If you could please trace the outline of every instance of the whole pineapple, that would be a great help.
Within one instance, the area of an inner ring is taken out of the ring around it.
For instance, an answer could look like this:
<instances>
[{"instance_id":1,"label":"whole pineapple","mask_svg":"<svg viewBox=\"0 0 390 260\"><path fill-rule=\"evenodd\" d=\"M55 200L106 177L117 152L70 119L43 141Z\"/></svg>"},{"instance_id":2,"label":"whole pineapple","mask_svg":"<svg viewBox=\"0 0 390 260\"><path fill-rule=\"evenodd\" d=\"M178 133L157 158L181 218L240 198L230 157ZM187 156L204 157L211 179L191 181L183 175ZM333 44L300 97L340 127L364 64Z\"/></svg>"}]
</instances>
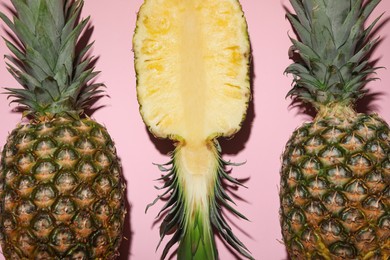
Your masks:
<instances>
[{"instance_id":1,"label":"whole pineapple","mask_svg":"<svg viewBox=\"0 0 390 260\"><path fill-rule=\"evenodd\" d=\"M243 244L234 234L221 213L221 208L225 207L240 217L244 217L230 206L231 199L225 191L223 183L229 181L235 185L240 184L226 172L225 166L232 165L221 158L217 137L229 137L238 131L245 116L250 96L250 82L249 78L250 50L246 21L238 0L145 0L138 14L137 25L133 40L137 78L137 93L142 117L151 132L158 138L169 138L175 142L176 147L168 164L159 166L166 173L161 179L165 184L166 191L161 195L170 198L161 211L166 213L160 229L161 240L167 235L173 233L162 254L162 258L166 257L169 250L175 243L179 243L177 254L178 259L189 260L212 260L218 258L213 231L217 231L224 240L245 257L253 258Z\"/></svg>"},{"instance_id":2,"label":"whole pineapple","mask_svg":"<svg viewBox=\"0 0 390 260\"><path fill-rule=\"evenodd\" d=\"M0 16L16 37L14 42L4 40L14 56L6 56L9 71L24 88L7 88L9 96L22 106L26 120L10 133L2 153L0 182L0 240L4 256L8 259L114 259L118 254L118 248L121 242L125 214L124 191L125 187L121 174L121 168L112 140L104 127L85 115L82 110L87 109L100 92L101 84L88 84L97 74L90 66L92 58L84 58L91 45L85 46L80 52L76 51L76 46L80 46L78 38L88 22L88 18L78 22L83 0L11 0L16 12L12 22L3 12Z\"/></svg>"},{"instance_id":3,"label":"whole pineapple","mask_svg":"<svg viewBox=\"0 0 390 260\"><path fill-rule=\"evenodd\" d=\"M390 259L390 128L377 114L369 115L355 112L354 102L365 94L364 85L376 68L370 67L366 57L376 40L369 40L370 33L379 18L365 29L364 22L381 0L362 1L338 0L290 0L296 14L286 14L298 35L299 40L292 39L293 44L292 49L299 57L296 63L290 65L286 71L294 75L294 87L288 94L312 105L318 112L312 123L306 123L295 131L286 145L281 173L281 223L284 242L292 259Z\"/></svg>"}]
</instances>

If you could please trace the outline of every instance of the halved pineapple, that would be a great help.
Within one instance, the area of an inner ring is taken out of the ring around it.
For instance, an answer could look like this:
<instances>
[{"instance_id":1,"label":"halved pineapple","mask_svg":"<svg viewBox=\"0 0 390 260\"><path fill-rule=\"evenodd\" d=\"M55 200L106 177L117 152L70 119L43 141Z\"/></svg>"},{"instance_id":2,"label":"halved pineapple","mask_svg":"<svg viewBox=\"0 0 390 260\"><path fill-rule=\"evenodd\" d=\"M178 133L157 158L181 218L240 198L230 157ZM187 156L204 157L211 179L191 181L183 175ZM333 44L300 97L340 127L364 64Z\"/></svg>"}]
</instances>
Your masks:
<instances>
[{"instance_id":1,"label":"halved pineapple","mask_svg":"<svg viewBox=\"0 0 390 260\"><path fill-rule=\"evenodd\" d=\"M176 143L176 149L174 153L171 168L160 167L170 173L165 176L167 192L173 191L170 201L164 209L171 208L162 226L162 237L175 226L177 231L163 253L165 255L174 242L180 241L178 255L179 259L213 259L217 257L211 225L218 229L229 243L244 255L251 258L243 245L232 233L220 214L219 203L231 208L225 201L230 199L223 190L221 184L222 179L233 180L224 171L225 162L221 159L216 137L229 137L238 131L245 116L250 96L250 79L249 75L250 57L250 47L246 22L239 1L232 0L146 0L140 9L133 41L135 56L135 67L137 75L137 91L141 114L145 123L156 137L173 139Z\"/></svg>"}]
</instances>

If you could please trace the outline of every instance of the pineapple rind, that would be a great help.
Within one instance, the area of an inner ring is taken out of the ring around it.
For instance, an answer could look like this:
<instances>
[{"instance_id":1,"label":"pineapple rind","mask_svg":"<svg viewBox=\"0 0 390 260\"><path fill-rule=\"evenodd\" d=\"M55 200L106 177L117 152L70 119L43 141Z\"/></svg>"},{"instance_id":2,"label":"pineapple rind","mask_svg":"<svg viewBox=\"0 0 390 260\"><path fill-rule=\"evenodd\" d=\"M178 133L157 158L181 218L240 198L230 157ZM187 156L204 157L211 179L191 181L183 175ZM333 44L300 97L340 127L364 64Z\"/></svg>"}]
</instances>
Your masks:
<instances>
[{"instance_id":1,"label":"pineapple rind","mask_svg":"<svg viewBox=\"0 0 390 260\"><path fill-rule=\"evenodd\" d=\"M283 166L281 172L281 187L280 191L281 207L281 222L284 241L292 259L311 259L316 256L326 259L337 259L344 256L348 259L368 259L370 255L378 259L387 259L390 253L388 242L390 238L389 219L390 202L389 198L390 176L390 130L388 125L376 115L354 114L350 113L336 116L327 114L319 116L313 122L305 124L296 130L288 142L283 157Z\"/></svg>"},{"instance_id":2,"label":"pineapple rind","mask_svg":"<svg viewBox=\"0 0 390 260\"><path fill-rule=\"evenodd\" d=\"M121 174L121 169L114 145L105 128L91 119L74 120L68 117L60 117L47 122L33 123L19 126L10 134L2 152L0 182L1 219L0 223L1 245L6 259L38 259L40 254L49 254L50 258L61 259L81 253L85 255L90 259L112 259L118 255L118 250L122 237L122 231L124 223L125 210L124 193L125 187ZM93 148L88 150L80 149L86 143L93 144ZM84 176L92 173L93 177L88 178ZM41 156L44 150L46 155Z\"/></svg>"}]
</instances>

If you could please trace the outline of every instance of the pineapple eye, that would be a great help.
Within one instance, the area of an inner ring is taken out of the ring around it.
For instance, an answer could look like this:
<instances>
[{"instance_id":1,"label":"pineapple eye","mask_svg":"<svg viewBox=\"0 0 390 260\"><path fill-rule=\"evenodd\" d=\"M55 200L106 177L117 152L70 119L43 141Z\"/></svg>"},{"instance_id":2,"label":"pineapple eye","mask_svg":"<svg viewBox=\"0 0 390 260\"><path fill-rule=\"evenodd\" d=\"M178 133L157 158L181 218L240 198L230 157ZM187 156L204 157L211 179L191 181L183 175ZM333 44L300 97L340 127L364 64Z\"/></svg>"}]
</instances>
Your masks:
<instances>
[{"instance_id":1,"label":"pineapple eye","mask_svg":"<svg viewBox=\"0 0 390 260\"><path fill-rule=\"evenodd\" d=\"M302 175L299 169L300 168L294 167L290 167L290 168L285 170L284 173L284 174L287 178L289 187L295 187L296 184L301 180L302 180Z\"/></svg>"},{"instance_id":2,"label":"pineapple eye","mask_svg":"<svg viewBox=\"0 0 390 260\"><path fill-rule=\"evenodd\" d=\"M304 250L303 246L299 241L295 240L294 239L291 243L291 254L296 257L300 256Z\"/></svg>"},{"instance_id":3,"label":"pineapple eye","mask_svg":"<svg viewBox=\"0 0 390 260\"><path fill-rule=\"evenodd\" d=\"M98 151L95 155L94 159L95 159L96 164L102 168L103 169L107 169L109 168L111 164L111 160L110 156L105 153L102 151Z\"/></svg>"},{"instance_id":4,"label":"pineapple eye","mask_svg":"<svg viewBox=\"0 0 390 260\"><path fill-rule=\"evenodd\" d=\"M362 124L358 124L355 128L355 130L354 132L365 140L368 140L375 136L376 129L372 126L369 126L363 123Z\"/></svg>"},{"instance_id":5,"label":"pineapple eye","mask_svg":"<svg viewBox=\"0 0 390 260\"><path fill-rule=\"evenodd\" d=\"M289 194L284 194L283 198L282 199L281 204L283 208L288 208L294 205L293 203L293 199L291 195Z\"/></svg>"},{"instance_id":6,"label":"pineapple eye","mask_svg":"<svg viewBox=\"0 0 390 260\"><path fill-rule=\"evenodd\" d=\"M68 197L61 197L54 203L52 207L53 209L53 213L57 215L67 214L71 214L75 212L76 211L76 207L74 202Z\"/></svg>"},{"instance_id":7,"label":"pineapple eye","mask_svg":"<svg viewBox=\"0 0 390 260\"><path fill-rule=\"evenodd\" d=\"M58 129L57 129L54 134L55 140L60 143L71 144L78 138L77 136L77 132L71 128L69 127L62 127Z\"/></svg>"},{"instance_id":8,"label":"pineapple eye","mask_svg":"<svg viewBox=\"0 0 390 260\"><path fill-rule=\"evenodd\" d=\"M293 144L296 145L298 145L302 143L309 135L309 131L305 128L301 129L299 129L294 132L292 138L291 136L290 140L293 140Z\"/></svg>"},{"instance_id":9,"label":"pineapple eye","mask_svg":"<svg viewBox=\"0 0 390 260\"><path fill-rule=\"evenodd\" d=\"M54 152L56 150L56 146L55 142L51 139L50 138L46 138L40 140L34 144L34 152L42 158L50 157Z\"/></svg>"},{"instance_id":10,"label":"pineapple eye","mask_svg":"<svg viewBox=\"0 0 390 260\"><path fill-rule=\"evenodd\" d=\"M114 216L110 219L109 226L109 228L111 232L117 232L115 233L119 234L121 229L122 229L122 224L121 217L120 217L116 215Z\"/></svg>"},{"instance_id":11,"label":"pineapple eye","mask_svg":"<svg viewBox=\"0 0 390 260\"><path fill-rule=\"evenodd\" d=\"M109 136L107 132L102 129L104 128L99 127L95 127L91 130L90 135L93 139L93 140L102 145L108 143L106 142L110 143L111 141Z\"/></svg>"},{"instance_id":12,"label":"pineapple eye","mask_svg":"<svg viewBox=\"0 0 390 260\"><path fill-rule=\"evenodd\" d=\"M386 159L382 164L382 168L389 177L390 175L390 159Z\"/></svg>"},{"instance_id":13,"label":"pineapple eye","mask_svg":"<svg viewBox=\"0 0 390 260\"><path fill-rule=\"evenodd\" d=\"M2 217L1 222L2 220L2 228L7 235L17 228L17 222L13 216L9 214L4 214Z\"/></svg>"},{"instance_id":14,"label":"pineapple eye","mask_svg":"<svg viewBox=\"0 0 390 260\"><path fill-rule=\"evenodd\" d=\"M340 212L347 203L347 199L339 192L338 191L334 191L327 194L323 197L323 201L325 205L326 208L330 211L336 214Z\"/></svg>"},{"instance_id":15,"label":"pineapple eye","mask_svg":"<svg viewBox=\"0 0 390 260\"><path fill-rule=\"evenodd\" d=\"M74 197L77 205L81 208L85 208L90 206L96 198L96 195L92 188L92 187L89 186L85 184L81 184L76 190L74 193Z\"/></svg>"},{"instance_id":16,"label":"pineapple eye","mask_svg":"<svg viewBox=\"0 0 390 260\"><path fill-rule=\"evenodd\" d=\"M35 256L33 256L37 259L55 259L55 257L53 253L50 249L47 248L42 246L42 247L36 250L37 252Z\"/></svg>"},{"instance_id":17,"label":"pineapple eye","mask_svg":"<svg viewBox=\"0 0 390 260\"><path fill-rule=\"evenodd\" d=\"M338 128L334 127L330 127L332 128L329 128L322 133L321 136L326 139L328 143L338 143L342 136L344 136L344 132Z\"/></svg>"},{"instance_id":18,"label":"pineapple eye","mask_svg":"<svg viewBox=\"0 0 390 260\"><path fill-rule=\"evenodd\" d=\"M309 193L307 189L302 185L297 185L293 191L292 194L292 198L293 196L294 201L297 205L301 205L305 204L307 200L309 197Z\"/></svg>"},{"instance_id":19,"label":"pineapple eye","mask_svg":"<svg viewBox=\"0 0 390 260\"><path fill-rule=\"evenodd\" d=\"M334 146L330 146L321 151L319 155L320 161L326 166L330 166L342 163L344 159L344 156L341 150L338 148Z\"/></svg>"},{"instance_id":20,"label":"pineapple eye","mask_svg":"<svg viewBox=\"0 0 390 260\"><path fill-rule=\"evenodd\" d=\"M27 153L19 155L16 161L16 165L18 169L22 174L26 174L30 172L31 169L35 163L35 157L31 153Z\"/></svg>"},{"instance_id":21,"label":"pineapple eye","mask_svg":"<svg viewBox=\"0 0 390 260\"><path fill-rule=\"evenodd\" d=\"M111 216L113 210L112 209L107 202L108 201L102 200L95 204L94 207L94 211L96 212L96 216L97 218L100 222L102 224L105 226L108 224L109 217Z\"/></svg>"},{"instance_id":22,"label":"pineapple eye","mask_svg":"<svg viewBox=\"0 0 390 260\"><path fill-rule=\"evenodd\" d=\"M348 166L356 175L361 176L365 174L371 170L372 168L372 163L369 159L369 158L361 154L355 154L348 159L347 164Z\"/></svg>"},{"instance_id":23,"label":"pineapple eye","mask_svg":"<svg viewBox=\"0 0 390 260\"><path fill-rule=\"evenodd\" d=\"M381 172L375 170L370 172L365 176L365 182L368 188L374 192L377 193L381 191L385 188L386 184L385 179Z\"/></svg>"},{"instance_id":24,"label":"pineapple eye","mask_svg":"<svg viewBox=\"0 0 390 260\"><path fill-rule=\"evenodd\" d=\"M320 225L321 233L327 236L329 235L334 237L338 237L342 232L343 229L341 225L337 220L330 218L331 219L326 219L320 223Z\"/></svg>"},{"instance_id":25,"label":"pineapple eye","mask_svg":"<svg viewBox=\"0 0 390 260\"><path fill-rule=\"evenodd\" d=\"M73 260L89 260L87 252L84 246L79 245L75 248L72 248L68 254L69 258Z\"/></svg>"},{"instance_id":26,"label":"pineapple eye","mask_svg":"<svg viewBox=\"0 0 390 260\"><path fill-rule=\"evenodd\" d=\"M341 146L349 152L352 152L360 150L363 146L363 140L359 137L353 133L353 134L348 135L343 138L340 143Z\"/></svg>"},{"instance_id":27,"label":"pineapple eye","mask_svg":"<svg viewBox=\"0 0 390 260\"><path fill-rule=\"evenodd\" d=\"M54 182L57 189L63 194L68 194L76 188L78 184L78 182L77 178L73 173L69 172L65 171L67 172L62 172L57 175Z\"/></svg>"},{"instance_id":28,"label":"pineapple eye","mask_svg":"<svg viewBox=\"0 0 390 260\"><path fill-rule=\"evenodd\" d=\"M325 179L316 177L317 178L312 179L308 184L308 188L312 196L316 198L320 197L326 193L329 185Z\"/></svg>"},{"instance_id":29,"label":"pineapple eye","mask_svg":"<svg viewBox=\"0 0 390 260\"><path fill-rule=\"evenodd\" d=\"M292 164L297 163L302 159L305 153L303 148L299 147L293 147L295 148L291 150L289 156L288 156L290 159Z\"/></svg>"},{"instance_id":30,"label":"pineapple eye","mask_svg":"<svg viewBox=\"0 0 390 260\"><path fill-rule=\"evenodd\" d=\"M77 168L78 169L77 174L77 175L81 180L85 181L89 181L94 178L97 174L98 172L96 168L91 161L87 160L81 160Z\"/></svg>"},{"instance_id":31,"label":"pineapple eye","mask_svg":"<svg viewBox=\"0 0 390 260\"><path fill-rule=\"evenodd\" d=\"M55 156L56 160L57 163L63 168L68 169L72 169L77 162L79 158L79 157L78 153L74 150L70 148L63 148L59 150L58 150Z\"/></svg>"},{"instance_id":32,"label":"pineapple eye","mask_svg":"<svg viewBox=\"0 0 390 260\"><path fill-rule=\"evenodd\" d=\"M350 171L345 167L341 165L336 165L327 170L326 173L328 180L330 180L331 183L337 187L341 187L345 184L351 179L352 175L351 171Z\"/></svg>"},{"instance_id":33,"label":"pineapple eye","mask_svg":"<svg viewBox=\"0 0 390 260\"><path fill-rule=\"evenodd\" d=\"M308 158L310 159L304 160L301 164L301 168L303 175L307 178L313 177L318 175L321 168L321 164L316 158L312 157Z\"/></svg>"},{"instance_id":34,"label":"pineapple eye","mask_svg":"<svg viewBox=\"0 0 390 260\"><path fill-rule=\"evenodd\" d=\"M90 131L91 127L91 122L89 122L86 120L77 120L72 122L73 127L79 131L85 133Z\"/></svg>"},{"instance_id":35,"label":"pineapple eye","mask_svg":"<svg viewBox=\"0 0 390 260\"><path fill-rule=\"evenodd\" d=\"M21 133L23 134L19 134L16 138L17 138L15 144L16 148L20 151L25 151L29 148L34 144L35 140L37 140L36 136L30 133Z\"/></svg>"},{"instance_id":36,"label":"pineapple eye","mask_svg":"<svg viewBox=\"0 0 390 260\"><path fill-rule=\"evenodd\" d=\"M384 181L383 177L381 173L377 171L373 171L368 174L367 174L365 179L367 180L365 181L372 182L382 182Z\"/></svg>"},{"instance_id":37,"label":"pineapple eye","mask_svg":"<svg viewBox=\"0 0 390 260\"><path fill-rule=\"evenodd\" d=\"M107 174L103 175L101 175L97 178L94 181L94 185L93 183L94 188L101 197L109 195L109 192L113 189L113 185L109 175Z\"/></svg>"},{"instance_id":38,"label":"pineapple eye","mask_svg":"<svg viewBox=\"0 0 390 260\"><path fill-rule=\"evenodd\" d=\"M75 242L75 237L71 230L67 227L61 226L54 230L52 235L51 238L51 242L54 247L59 251L63 253L69 249Z\"/></svg>"},{"instance_id":39,"label":"pineapple eye","mask_svg":"<svg viewBox=\"0 0 390 260\"><path fill-rule=\"evenodd\" d=\"M49 184L42 184L44 185L39 185L34 191L33 196L33 200L36 205L41 208L45 208L50 206L53 204L58 192L57 191L54 187Z\"/></svg>"},{"instance_id":40,"label":"pineapple eye","mask_svg":"<svg viewBox=\"0 0 390 260\"><path fill-rule=\"evenodd\" d=\"M19 197L15 190L7 190L3 196L4 210L7 211L12 211L15 207L16 206L19 199Z\"/></svg>"},{"instance_id":41,"label":"pineapple eye","mask_svg":"<svg viewBox=\"0 0 390 260\"><path fill-rule=\"evenodd\" d=\"M33 214L36 210L36 206L29 200L25 200L20 203L16 210L17 215L19 216L24 215L29 215Z\"/></svg>"},{"instance_id":42,"label":"pineapple eye","mask_svg":"<svg viewBox=\"0 0 390 260\"><path fill-rule=\"evenodd\" d=\"M337 242L330 247L330 251L335 255L341 258L342 259L356 259L356 250L352 245L344 243L338 242Z\"/></svg>"},{"instance_id":43,"label":"pineapple eye","mask_svg":"<svg viewBox=\"0 0 390 260\"><path fill-rule=\"evenodd\" d=\"M96 232L92 237L91 244L93 248L96 248L103 247L108 244L108 240L109 242L107 235L103 232Z\"/></svg>"},{"instance_id":44,"label":"pineapple eye","mask_svg":"<svg viewBox=\"0 0 390 260\"><path fill-rule=\"evenodd\" d=\"M303 226L306 221L305 215L301 209L296 208L289 212L289 213L287 217L289 220L291 227L294 232L299 232Z\"/></svg>"},{"instance_id":45,"label":"pineapple eye","mask_svg":"<svg viewBox=\"0 0 390 260\"><path fill-rule=\"evenodd\" d=\"M367 218L372 218L376 216L379 216L386 212L385 209L385 207L383 203L381 198L379 198L376 196L369 196L362 202L362 206Z\"/></svg>"},{"instance_id":46,"label":"pineapple eye","mask_svg":"<svg viewBox=\"0 0 390 260\"><path fill-rule=\"evenodd\" d=\"M388 130L384 130L382 131L378 131L378 138L381 140L387 142L385 141L390 142L390 136Z\"/></svg>"},{"instance_id":47,"label":"pineapple eye","mask_svg":"<svg viewBox=\"0 0 390 260\"><path fill-rule=\"evenodd\" d=\"M365 220L365 218L362 212L359 210L355 208L348 208L341 213L341 218L343 225L348 231L353 232L359 229L363 224Z\"/></svg>"},{"instance_id":48,"label":"pineapple eye","mask_svg":"<svg viewBox=\"0 0 390 260\"><path fill-rule=\"evenodd\" d=\"M32 229L35 235L41 238L46 238L48 235L52 230L54 226L55 221L49 214L44 212L41 212L36 215L32 221Z\"/></svg>"},{"instance_id":49,"label":"pineapple eye","mask_svg":"<svg viewBox=\"0 0 390 260\"><path fill-rule=\"evenodd\" d=\"M121 198L123 197L122 192L123 191L119 188L115 188L110 194L110 206L113 208L119 208L121 206L120 204L122 200Z\"/></svg>"},{"instance_id":50,"label":"pineapple eye","mask_svg":"<svg viewBox=\"0 0 390 260\"><path fill-rule=\"evenodd\" d=\"M361 180L357 179L346 185L345 190L345 194L348 198L350 200L353 202L357 202L361 201L366 197L368 193L368 189L367 188Z\"/></svg>"},{"instance_id":51,"label":"pineapple eye","mask_svg":"<svg viewBox=\"0 0 390 260\"><path fill-rule=\"evenodd\" d=\"M44 122L40 124L36 127L37 134L40 136L46 135L51 132L55 128L52 122Z\"/></svg>"},{"instance_id":52,"label":"pineapple eye","mask_svg":"<svg viewBox=\"0 0 390 260\"><path fill-rule=\"evenodd\" d=\"M33 171L34 176L36 179L37 180L41 182L47 182L51 180L55 175L57 172L57 165L52 162L53 161L47 160L41 160L34 166Z\"/></svg>"},{"instance_id":53,"label":"pineapple eye","mask_svg":"<svg viewBox=\"0 0 390 260\"><path fill-rule=\"evenodd\" d=\"M385 229L390 230L390 215L386 215L384 216L381 218L380 218L378 226L382 229Z\"/></svg>"},{"instance_id":54,"label":"pineapple eye","mask_svg":"<svg viewBox=\"0 0 390 260\"><path fill-rule=\"evenodd\" d=\"M315 232L310 228L305 228L301 235L301 240L303 244L310 248L311 247L316 244L318 239L317 238Z\"/></svg>"},{"instance_id":55,"label":"pineapple eye","mask_svg":"<svg viewBox=\"0 0 390 260\"><path fill-rule=\"evenodd\" d=\"M319 216L323 216L325 213L325 209L321 202L317 201L312 201L312 202L308 204L305 208L305 213L309 213L311 215L313 214Z\"/></svg>"},{"instance_id":56,"label":"pineapple eye","mask_svg":"<svg viewBox=\"0 0 390 260\"><path fill-rule=\"evenodd\" d=\"M16 171L12 168L8 169L5 172L5 184L11 186L11 188L18 179L19 175L17 171ZM1 168L0 171L1 173Z\"/></svg>"},{"instance_id":57,"label":"pineapple eye","mask_svg":"<svg viewBox=\"0 0 390 260\"><path fill-rule=\"evenodd\" d=\"M319 136L314 136L310 138L305 142L304 148L308 153L312 153L317 154L320 149L323 148L323 147L325 143L323 139Z\"/></svg>"},{"instance_id":58,"label":"pineapple eye","mask_svg":"<svg viewBox=\"0 0 390 260\"><path fill-rule=\"evenodd\" d=\"M22 232L17 241L18 245L18 246L22 251L27 252L31 251L32 247L33 249L34 247L35 242L33 236L27 231L22 231Z\"/></svg>"},{"instance_id":59,"label":"pineapple eye","mask_svg":"<svg viewBox=\"0 0 390 260\"><path fill-rule=\"evenodd\" d=\"M93 154L96 148L96 146L92 141L87 139L88 138L83 138L79 140L78 140L75 146L80 153L84 155L89 155Z\"/></svg>"},{"instance_id":60,"label":"pineapple eye","mask_svg":"<svg viewBox=\"0 0 390 260\"><path fill-rule=\"evenodd\" d=\"M30 195L33 190L33 189L35 186L36 181L35 180L32 176L22 176L19 180L17 187L19 193L22 197L26 197Z\"/></svg>"},{"instance_id":61,"label":"pineapple eye","mask_svg":"<svg viewBox=\"0 0 390 260\"><path fill-rule=\"evenodd\" d=\"M372 155L377 161L379 161L383 160L386 156L386 151L383 146L379 141L374 141L366 144L366 151Z\"/></svg>"},{"instance_id":62,"label":"pineapple eye","mask_svg":"<svg viewBox=\"0 0 390 260\"><path fill-rule=\"evenodd\" d=\"M356 236L358 243L367 244L369 244L373 242L376 238L375 231L371 228L366 228L358 231Z\"/></svg>"},{"instance_id":63,"label":"pineapple eye","mask_svg":"<svg viewBox=\"0 0 390 260\"><path fill-rule=\"evenodd\" d=\"M6 165L8 166L10 164L8 163L14 161L12 160L15 155L17 155L17 151L16 147L12 146L14 147L5 147L3 152L5 155L4 157Z\"/></svg>"}]
</instances>

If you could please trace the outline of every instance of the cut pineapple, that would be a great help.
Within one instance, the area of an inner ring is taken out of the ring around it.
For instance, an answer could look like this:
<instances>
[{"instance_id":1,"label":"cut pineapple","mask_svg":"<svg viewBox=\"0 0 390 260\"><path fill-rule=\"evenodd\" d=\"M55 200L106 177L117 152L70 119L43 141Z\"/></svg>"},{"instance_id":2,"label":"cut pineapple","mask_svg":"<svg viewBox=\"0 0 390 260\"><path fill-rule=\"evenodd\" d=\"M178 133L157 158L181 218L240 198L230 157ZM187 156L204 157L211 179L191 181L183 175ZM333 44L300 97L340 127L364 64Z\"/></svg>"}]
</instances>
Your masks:
<instances>
[{"instance_id":1,"label":"cut pineapple","mask_svg":"<svg viewBox=\"0 0 390 260\"><path fill-rule=\"evenodd\" d=\"M139 101L143 118L153 134L158 137L199 141L218 136L230 136L239 130L241 122L245 113L250 95L250 84L248 74L249 58L249 44L246 25L240 6L234 1L146 1L140 10L134 42L134 49L136 53L137 88Z\"/></svg>"},{"instance_id":2,"label":"cut pineapple","mask_svg":"<svg viewBox=\"0 0 390 260\"><path fill-rule=\"evenodd\" d=\"M179 241L178 259L217 259L217 254L212 229L213 225L228 243L243 255L252 258L246 248L234 235L219 211L222 204L241 217L244 217L232 208L226 201L231 200L224 191L222 185L223 179L239 184L225 172L224 167L229 164L221 159L219 147L216 138L221 136L229 137L238 131L245 116L250 96L250 81L249 77L250 49L246 22L240 4L235 0L204 1L176 0L146 0L139 11L136 30L133 40L137 78L137 91L141 114L145 123L156 137L173 139L177 144L170 163L159 168L169 173L164 176L166 193L172 192L169 200L162 211L167 210L167 214L161 226L161 239L175 228L176 232L166 246L163 253L163 259L173 244Z\"/></svg>"}]
</instances>

